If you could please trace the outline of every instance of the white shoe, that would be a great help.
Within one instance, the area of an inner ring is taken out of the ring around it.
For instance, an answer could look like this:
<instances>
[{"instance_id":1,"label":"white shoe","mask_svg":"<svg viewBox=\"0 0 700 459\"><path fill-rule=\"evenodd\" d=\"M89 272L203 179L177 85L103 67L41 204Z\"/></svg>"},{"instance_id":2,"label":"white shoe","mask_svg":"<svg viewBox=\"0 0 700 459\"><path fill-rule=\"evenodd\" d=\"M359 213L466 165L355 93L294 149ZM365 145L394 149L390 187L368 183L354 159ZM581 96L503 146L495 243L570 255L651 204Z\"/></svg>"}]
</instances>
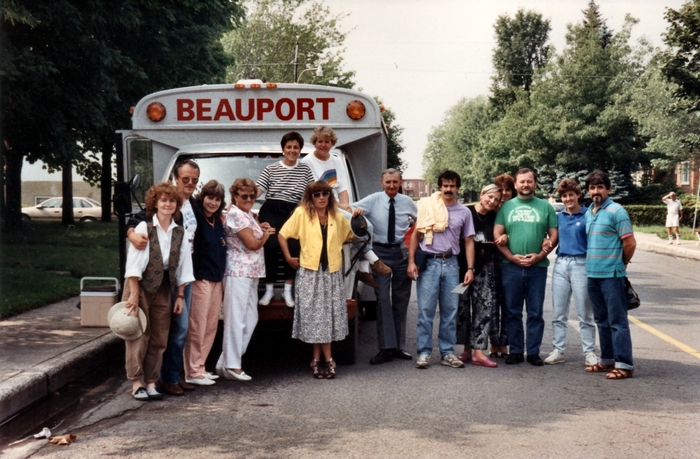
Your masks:
<instances>
[{"instance_id":1,"label":"white shoe","mask_svg":"<svg viewBox=\"0 0 700 459\"><path fill-rule=\"evenodd\" d=\"M263 296L259 301L258 304L262 306L268 306L270 302L274 296L274 292L270 292L266 291L266 292Z\"/></svg>"},{"instance_id":2,"label":"white shoe","mask_svg":"<svg viewBox=\"0 0 700 459\"><path fill-rule=\"evenodd\" d=\"M243 371L239 374L236 373L230 369L226 368L222 368L224 378L229 380L248 381L252 380L252 378Z\"/></svg>"},{"instance_id":3,"label":"white shoe","mask_svg":"<svg viewBox=\"0 0 700 459\"><path fill-rule=\"evenodd\" d=\"M588 366L592 366L598 363L598 359L594 352L590 352L585 355L585 365Z\"/></svg>"},{"instance_id":4,"label":"white shoe","mask_svg":"<svg viewBox=\"0 0 700 459\"><path fill-rule=\"evenodd\" d=\"M673 240L671 239L669 239L668 242L668 244L673 244Z\"/></svg>"},{"instance_id":5,"label":"white shoe","mask_svg":"<svg viewBox=\"0 0 700 459\"><path fill-rule=\"evenodd\" d=\"M206 377L201 377L203 378L188 378L184 380L188 383L196 385L205 386L214 385L215 383L216 382Z\"/></svg>"},{"instance_id":6,"label":"white shoe","mask_svg":"<svg viewBox=\"0 0 700 459\"><path fill-rule=\"evenodd\" d=\"M223 367L216 366L215 371L217 376L220 377L224 377Z\"/></svg>"},{"instance_id":7,"label":"white shoe","mask_svg":"<svg viewBox=\"0 0 700 459\"><path fill-rule=\"evenodd\" d=\"M448 366L454 368L460 368L464 367L464 362L463 362L457 358L454 354L447 354L441 358L440 363L441 365Z\"/></svg>"},{"instance_id":8,"label":"white shoe","mask_svg":"<svg viewBox=\"0 0 700 459\"><path fill-rule=\"evenodd\" d=\"M422 354L418 356L418 357L415 364L416 368L421 369L427 369L429 366L430 354Z\"/></svg>"},{"instance_id":9,"label":"white shoe","mask_svg":"<svg viewBox=\"0 0 700 459\"><path fill-rule=\"evenodd\" d=\"M678 238L676 241L676 245L680 245L680 241Z\"/></svg>"},{"instance_id":10,"label":"white shoe","mask_svg":"<svg viewBox=\"0 0 700 459\"><path fill-rule=\"evenodd\" d=\"M205 372L203 376L208 379L213 380L219 379L220 376L218 374L214 374L207 372Z\"/></svg>"},{"instance_id":11,"label":"white shoe","mask_svg":"<svg viewBox=\"0 0 700 459\"><path fill-rule=\"evenodd\" d=\"M558 349L554 349L550 354L544 361L545 364L555 364L564 363L565 361L564 354L558 351Z\"/></svg>"},{"instance_id":12,"label":"white shoe","mask_svg":"<svg viewBox=\"0 0 700 459\"><path fill-rule=\"evenodd\" d=\"M288 293L283 293L282 297L285 302L286 306L292 308L295 306L295 302L291 293L292 292Z\"/></svg>"}]
</instances>

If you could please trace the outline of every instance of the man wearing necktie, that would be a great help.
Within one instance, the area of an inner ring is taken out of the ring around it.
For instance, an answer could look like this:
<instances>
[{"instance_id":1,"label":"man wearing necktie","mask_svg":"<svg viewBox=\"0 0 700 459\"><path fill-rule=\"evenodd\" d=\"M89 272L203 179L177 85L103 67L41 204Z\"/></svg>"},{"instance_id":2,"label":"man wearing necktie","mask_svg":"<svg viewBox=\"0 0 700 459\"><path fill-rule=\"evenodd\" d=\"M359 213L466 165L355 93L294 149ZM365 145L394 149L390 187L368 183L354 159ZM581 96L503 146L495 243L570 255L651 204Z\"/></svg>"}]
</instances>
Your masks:
<instances>
[{"instance_id":1,"label":"man wearing necktie","mask_svg":"<svg viewBox=\"0 0 700 459\"><path fill-rule=\"evenodd\" d=\"M373 250L382 262L391 268L392 272L385 275L372 274L377 285L375 289L377 300L377 316L378 354L369 361L374 365L389 362L396 358L412 361L412 356L405 351L406 315L410 297L412 280L407 275L408 260L404 237L411 225L409 219L415 221L417 214L417 206L411 198L398 192L402 182L402 175L397 169L389 168L382 173L380 182L384 191L372 194L357 202L352 206L362 209L364 217L373 225Z\"/></svg>"}]
</instances>

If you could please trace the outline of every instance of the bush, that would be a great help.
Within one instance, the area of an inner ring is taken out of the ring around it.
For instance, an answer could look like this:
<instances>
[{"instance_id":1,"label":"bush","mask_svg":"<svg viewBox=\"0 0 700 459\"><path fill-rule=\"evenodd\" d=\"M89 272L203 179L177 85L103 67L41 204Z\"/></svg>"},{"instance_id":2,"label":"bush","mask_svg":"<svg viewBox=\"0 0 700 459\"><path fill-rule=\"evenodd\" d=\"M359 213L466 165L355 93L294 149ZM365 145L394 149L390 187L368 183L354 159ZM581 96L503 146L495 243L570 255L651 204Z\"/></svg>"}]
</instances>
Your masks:
<instances>
[{"instance_id":1,"label":"bush","mask_svg":"<svg viewBox=\"0 0 700 459\"><path fill-rule=\"evenodd\" d=\"M663 205L628 205L624 207L627 211L634 226L652 226L656 225L665 226L667 211L667 206ZM694 207L691 205L687 207L683 204L683 217L681 221L681 226L692 226L694 215Z\"/></svg>"}]
</instances>

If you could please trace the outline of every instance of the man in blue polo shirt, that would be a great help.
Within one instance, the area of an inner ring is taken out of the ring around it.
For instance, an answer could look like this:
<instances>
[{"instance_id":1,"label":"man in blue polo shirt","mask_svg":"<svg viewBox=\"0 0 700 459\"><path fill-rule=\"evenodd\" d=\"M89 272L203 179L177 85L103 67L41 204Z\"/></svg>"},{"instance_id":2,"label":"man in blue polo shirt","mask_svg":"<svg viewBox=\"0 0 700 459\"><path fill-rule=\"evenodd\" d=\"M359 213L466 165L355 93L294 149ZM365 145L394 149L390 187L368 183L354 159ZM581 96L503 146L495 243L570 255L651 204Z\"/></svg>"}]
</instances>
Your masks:
<instances>
[{"instance_id":1,"label":"man in blue polo shirt","mask_svg":"<svg viewBox=\"0 0 700 459\"><path fill-rule=\"evenodd\" d=\"M628 214L621 206L610 199L611 184L608 174L597 169L586 178L586 188L593 201L593 205L586 214L586 225L588 248L586 264L588 280L588 289L598 330L601 352L600 361L594 365L587 367L586 371L591 373L606 372L606 379L624 379L632 377L634 369L631 338L627 312L626 289L625 285L626 267L635 252L636 242Z\"/></svg>"},{"instance_id":2,"label":"man in blue polo shirt","mask_svg":"<svg viewBox=\"0 0 700 459\"><path fill-rule=\"evenodd\" d=\"M582 189L574 179L566 178L559 183L557 191L566 209L558 214L559 245L557 249L557 256L552 273L552 298L554 317L552 324L554 351L544 360L545 364L556 364L564 362L568 327L568 319L571 297L573 296L579 321L581 338L586 366L592 366L598 362L595 352L595 322L587 288L588 281L586 269L587 236L585 223L586 207L579 204Z\"/></svg>"}]
</instances>

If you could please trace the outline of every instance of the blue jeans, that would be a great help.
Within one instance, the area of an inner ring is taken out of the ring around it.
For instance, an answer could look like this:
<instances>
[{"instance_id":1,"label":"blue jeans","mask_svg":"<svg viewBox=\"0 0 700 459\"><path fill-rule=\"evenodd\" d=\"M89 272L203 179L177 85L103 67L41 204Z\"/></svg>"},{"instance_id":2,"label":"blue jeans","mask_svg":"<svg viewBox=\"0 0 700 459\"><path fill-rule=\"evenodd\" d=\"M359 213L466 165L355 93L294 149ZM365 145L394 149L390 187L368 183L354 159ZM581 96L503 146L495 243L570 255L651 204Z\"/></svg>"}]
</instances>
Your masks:
<instances>
[{"instance_id":1,"label":"blue jeans","mask_svg":"<svg viewBox=\"0 0 700 459\"><path fill-rule=\"evenodd\" d=\"M626 289L623 277L618 278L588 278L588 290L593 309L596 324L597 324L601 350L600 365L610 365L614 364L617 369L634 370L631 337L627 313Z\"/></svg>"},{"instance_id":2,"label":"blue jeans","mask_svg":"<svg viewBox=\"0 0 700 459\"><path fill-rule=\"evenodd\" d=\"M183 368L183 350L187 335L189 322L189 313L191 305L192 289L193 283L189 283L185 288L184 293L184 307L182 313L178 315L172 315L168 339L167 347L163 355L162 364L160 372L160 378L164 383L173 384L178 384L179 378Z\"/></svg>"},{"instance_id":3,"label":"blue jeans","mask_svg":"<svg viewBox=\"0 0 700 459\"><path fill-rule=\"evenodd\" d=\"M538 355L544 330L543 305L545 294L547 274L547 268L535 266L529 267L520 267L509 263L502 265L502 282L504 293L504 299L508 313L506 325L509 345L509 353L514 354L523 354L525 347L525 339L522 320L524 302L527 314L526 329L527 352L528 356Z\"/></svg>"},{"instance_id":4,"label":"blue jeans","mask_svg":"<svg viewBox=\"0 0 700 459\"><path fill-rule=\"evenodd\" d=\"M553 333L553 346L562 353L566 350L566 344L570 301L573 294L580 328L580 332L584 354L595 352L595 325L592 306L588 293L588 282L585 256L580 257L558 256L555 262L552 274L552 296L554 319L552 323Z\"/></svg>"},{"instance_id":5,"label":"blue jeans","mask_svg":"<svg viewBox=\"0 0 700 459\"><path fill-rule=\"evenodd\" d=\"M417 355L432 354L432 330L437 306L439 300L440 312L440 318L438 340L441 356L454 353L454 345L456 341L456 317L459 299L459 295L450 291L460 283L458 260L454 256L445 260L437 258L428 260L425 270L419 273L417 281L418 310L417 331Z\"/></svg>"}]
</instances>

